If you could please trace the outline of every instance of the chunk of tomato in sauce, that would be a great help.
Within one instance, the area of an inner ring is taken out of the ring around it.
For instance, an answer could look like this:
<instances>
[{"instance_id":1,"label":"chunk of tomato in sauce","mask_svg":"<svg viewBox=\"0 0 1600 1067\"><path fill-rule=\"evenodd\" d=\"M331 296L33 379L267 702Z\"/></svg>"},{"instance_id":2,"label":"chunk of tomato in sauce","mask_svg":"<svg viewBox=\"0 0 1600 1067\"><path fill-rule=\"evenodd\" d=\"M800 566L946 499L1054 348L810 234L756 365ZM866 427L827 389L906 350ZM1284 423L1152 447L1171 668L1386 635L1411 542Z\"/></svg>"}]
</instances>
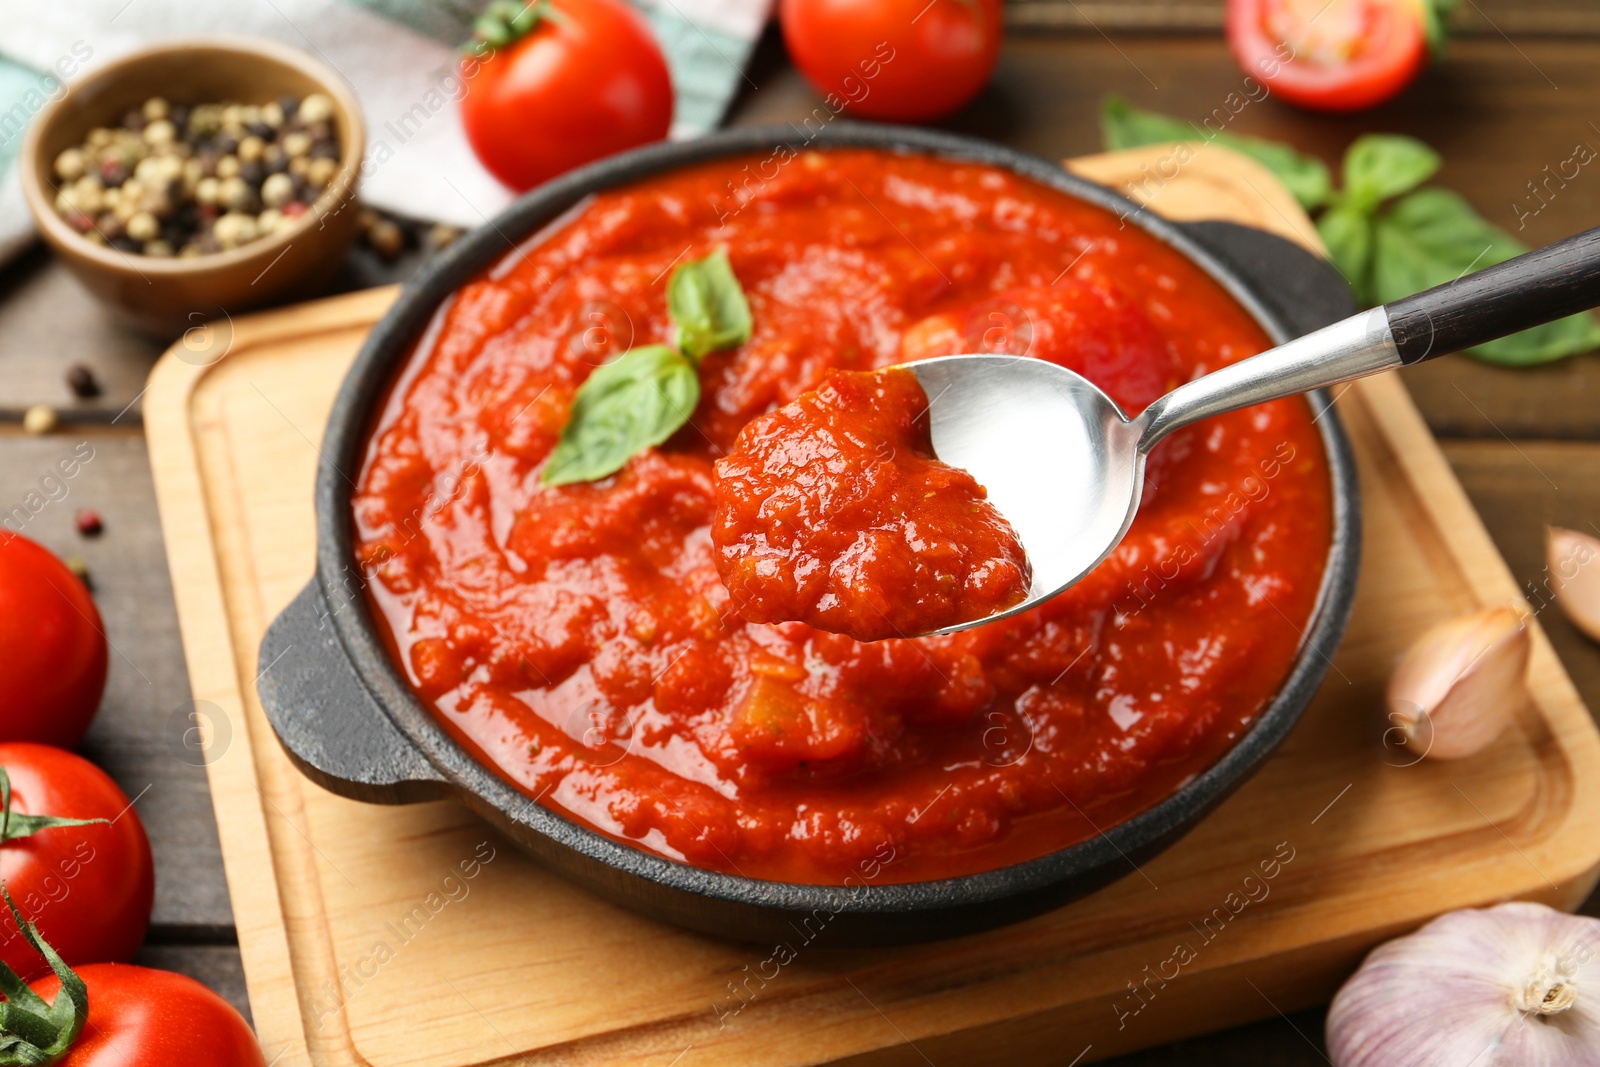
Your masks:
<instances>
[{"instance_id":1,"label":"chunk of tomato in sauce","mask_svg":"<svg viewBox=\"0 0 1600 1067\"><path fill-rule=\"evenodd\" d=\"M740 615L753 623L800 621L819 629L870 641L917 635L988 617L1024 600L1031 571L1017 536L971 475L934 457L928 423L928 398L911 370L890 368L875 372L834 372L821 387L746 425L729 455L716 462L716 502L711 531L718 571Z\"/></svg>"}]
</instances>

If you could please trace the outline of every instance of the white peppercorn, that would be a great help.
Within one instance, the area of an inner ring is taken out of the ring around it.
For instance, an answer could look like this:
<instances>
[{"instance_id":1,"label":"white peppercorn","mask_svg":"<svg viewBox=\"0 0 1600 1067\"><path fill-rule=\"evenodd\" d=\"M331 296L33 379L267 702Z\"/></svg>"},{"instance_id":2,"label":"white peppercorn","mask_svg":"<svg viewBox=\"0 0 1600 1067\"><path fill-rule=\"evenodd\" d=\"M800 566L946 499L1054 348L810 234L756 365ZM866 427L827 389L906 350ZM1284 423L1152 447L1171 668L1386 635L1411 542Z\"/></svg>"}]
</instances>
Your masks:
<instances>
[{"instance_id":1,"label":"white peppercorn","mask_svg":"<svg viewBox=\"0 0 1600 1067\"><path fill-rule=\"evenodd\" d=\"M330 183L339 170L339 165L337 161L329 158L320 158L312 160L307 170L306 179L312 186L319 189L324 188Z\"/></svg>"},{"instance_id":2,"label":"white peppercorn","mask_svg":"<svg viewBox=\"0 0 1600 1067\"><path fill-rule=\"evenodd\" d=\"M69 148L59 153L54 162L54 170L58 178L64 181L75 181L86 173L89 163L86 154L79 148Z\"/></svg>"},{"instance_id":3,"label":"white peppercorn","mask_svg":"<svg viewBox=\"0 0 1600 1067\"><path fill-rule=\"evenodd\" d=\"M302 100L295 116L300 124L309 125L329 121L334 115L334 105L331 98L321 93L312 93Z\"/></svg>"},{"instance_id":4,"label":"white peppercorn","mask_svg":"<svg viewBox=\"0 0 1600 1067\"><path fill-rule=\"evenodd\" d=\"M389 261L397 258L404 251L405 239L404 233L396 223L391 220L380 217L365 234L366 241L378 254L382 259Z\"/></svg>"},{"instance_id":5,"label":"white peppercorn","mask_svg":"<svg viewBox=\"0 0 1600 1067\"><path fill-rule=\"evenodd\" d=\"M254 193L243 179L236 176L223 179L219 185L218 196L218 204L231 211L244 211L251 207L255 199Z\"/></svg>"},{"instance_id":6,"label":"white peppercorn","mask_svg":"<svg viewBox=\"0 0 1600 1067\"><path fill-rule=\"evenodd\" d=\"M213 235L218 243L225 249L236 247L255 239L257 235L257 224L255 218L249 215L237 212L231 212L218 218L213 228Z\"/></svg>"},{"instance_id":7,"label":"white peppercorn","mask_svg":"<svg viewBox=\"0 0 1600 1067\"><path fill-rule=\"evenodd\" d=\"M268 208L279 208L294 197L294 180L287 174L272 174L267 177L261 187L261 200Z\"/></svg>"},{"instance_id":8,"label":"white peppercorn","mask_svg":"<svg viewBox=\"0 0 1600 1067\"><path fill-rule=\"evenodd\" d=\"M152 213L145 211L139 211L126 220L126 233L129 238L142 242L151 241L158 237L160 232L160 224Z\"/></svg>"},{"instance_id":9,"label":"white peppercorn","mask_svg":"<svg viewBox=\"0 0 1600 1067\"><path fill-rule=\"evenodd\" d=\"M24 414L23 425L24 432L33 435L40 435L47 434L54 430L57 424L57 416L55 410L48 405L38 404L28 408Z\"/></svg>"},{"instance_id":10,"label":"white peppercorn","mask_svg":"<svg viewBox=\"0 0 1600 1067\"><path fill-rule=\"evenodd\" d=\"M154 146L169 144L176 138L176 129L170 121L165 119L161 119L150 123L144 128L143 137L146 144Z\"/></svg>"}]
</instances>

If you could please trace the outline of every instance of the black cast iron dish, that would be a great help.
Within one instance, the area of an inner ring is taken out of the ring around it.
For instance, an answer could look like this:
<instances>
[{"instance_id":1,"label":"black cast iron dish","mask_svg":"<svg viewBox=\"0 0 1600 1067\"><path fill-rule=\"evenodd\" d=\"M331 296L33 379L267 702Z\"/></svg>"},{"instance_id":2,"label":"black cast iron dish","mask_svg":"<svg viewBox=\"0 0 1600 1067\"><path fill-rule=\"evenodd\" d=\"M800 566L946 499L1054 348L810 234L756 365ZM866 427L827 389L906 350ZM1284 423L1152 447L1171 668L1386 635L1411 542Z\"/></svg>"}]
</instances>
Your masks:
<instances>
[{"instance_id":1,"label":"black cast iron dish","mask_svg":"<svg viewBox=\"0 0 1600 1067\"><path fill-rule=\"evenodd\" d=\"M371 333L338 393L326 431L316 489L317 575L270 627L261 646L259 696L290 758L310 779L343 796L379 803L410 803L455 795L539 862L610 900L662 920L716 935L759 941L791 938L806 920L832 946L886 944L948 937L1018 921L1073 900L1118 878L1176 840L1253 772L1295 724L1321 681L1349 618L1358 562L1360 529L1358 491L1350 448L1336 414L1329 411L1317 422L1329 458L1335 501L1334 535L1315 615L1292 671L1276 698L1228 753L1165 800L1096 838L1016 866L948 880L906 884L800 885L764 882L683 865L616 842L536 804L462 749L431 717L391 662L368 612L353 559L349 493L377 406L393 374L440 304L460 286L590 193L693 163L746 154L769 155L780 143L806 148L796 127L732 131L689 143L652 146L586 167L531 192L493 222L466 236L420 274ZM810 141L809 147L856 146L932 154L1002 167L1117 213L1193 259L1251 311L1277 344L1353 312L1348 289L1325 263L1277 237L1226 223L1170 224L1049 162L978 140L929 131L836 122ZM1311 400L1321 410L1330 402L1318 393Z\"/></svg>"}]
</instances>

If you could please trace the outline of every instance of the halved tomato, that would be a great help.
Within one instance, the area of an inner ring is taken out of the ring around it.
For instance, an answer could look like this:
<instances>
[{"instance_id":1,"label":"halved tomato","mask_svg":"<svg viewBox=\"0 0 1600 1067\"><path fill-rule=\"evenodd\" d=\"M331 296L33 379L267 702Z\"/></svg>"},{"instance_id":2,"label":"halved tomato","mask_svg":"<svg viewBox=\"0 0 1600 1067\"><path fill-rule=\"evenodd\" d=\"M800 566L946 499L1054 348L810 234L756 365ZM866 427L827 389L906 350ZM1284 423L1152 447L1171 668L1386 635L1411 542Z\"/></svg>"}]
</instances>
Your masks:
<instances>
[{"instance_id":1,"label":"halved tomato","mask_svg":"<svg viewBox=\"0 0 1600 1067\"><path fill-rule=\"evenodd\" d=\"M1286 101L1315 111L1344 112L1363 110L1389 100L1411 83L1430 60L1431 43L1441 36L1431 0L1227 0L1227 36L1236 60L1247 75L1257 78Z\"/></svg>"}]
</instances>

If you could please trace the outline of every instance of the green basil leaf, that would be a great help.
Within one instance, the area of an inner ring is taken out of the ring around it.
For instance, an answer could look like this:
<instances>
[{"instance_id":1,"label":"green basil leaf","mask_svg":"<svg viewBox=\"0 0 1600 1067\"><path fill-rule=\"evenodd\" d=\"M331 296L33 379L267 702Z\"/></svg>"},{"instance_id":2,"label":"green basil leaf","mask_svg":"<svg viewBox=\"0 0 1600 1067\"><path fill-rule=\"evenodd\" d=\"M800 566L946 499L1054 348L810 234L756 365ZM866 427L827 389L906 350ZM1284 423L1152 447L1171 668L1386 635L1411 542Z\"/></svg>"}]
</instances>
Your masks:
<instances>
[{"instance_id":1,"label":"green basil leaf","mask_svg":"<svg viewBox=\"0 0 1600 1067\"><path fill-rule=\"evenodd\" d=\"M1332 192L1332 182L1328 168L1318 159L1301 153L1287 144L1215 130L1189 121L1139 109L1117 94L1109 94L1103 99L1100 117L1105 149L1110 151L1156 144L1183 142L1216 143L1251 158L1273 172L1303 207L1309 211L1327 202Z\"/></svg>"},{"instance_id":2,"label":"green basil leaf","mask_svg":"<svg viewBox=\"0 0 1600 1067\"><path fill-rule=\"evenodd\" d=\"M695 367L679 352L661 344L632 349L595 370L577 391L564 429L541 474L544 484L559 485L595 480L619 471L635 453L664 442L687 421L698 403L700 387Z\"/></svg>"},{"instance_id":3,"label":"green basil leaf","mask_svg":"<svg viewBox=\"0 0 1600 1067\"><path fill-rule=\"evenodd\" d=\"M1373 222L1369 215L1346 205L1337 205L1325 212L1316 223L1318 232L1329 253L1329 258L1350 285L1358 300L1365 305L1373 303L1371 279L1374 241Z\"/></svg>"},{"instance_id":4,"label":"green basil leaf","mask_svg":"<svg viewBox=\"0 0 1600 1067\"><path fill-rule=\"evenodd\" d=\"M1194 123L1134 107L1126 98L1114 93L1105 95L1102 101L1100 117L1104 146L1108 152L1154 144L1162 144L1203 139L1204 134Z\"/></svg>"},{"instance_id":5,"label":"green basil leaf","mask_svg":"<svg viewBox=\"0 0 1600 1067\"><path fill-rule=\"evenodd\" d=\"M1484 220L1462 197L1445 189L1430 188L1408 194L1376 218L1371 299L1376 303L1387 303L1431 287L1453 281L1468 272L1502 262L1524 252L1526 248L1503 231Z\"/></svg>"},{"instance_id":6,"label":"green basil leaf","mask_svg":"<svg viewBox=\"0 0 1600 1067\"><path fill-rule=\"evenodd\" d=\"M1420 244L1441 256L1464 256L1458 271L1470 264L1476 269L1512 258L1527 251L1527 247L1505 231L1482 218L1462 196L1443 188L1427 188L1412 193L1395 202L1386 214L1387 218L1409 231Z\"/></svg>"},{"instance_id":7,"label":"green basil leaf","mask_svg":"<svg viewBox=\"0 0 1600 1067\"><path fill-rule=\"evenodd\" d=\"M667 290L668 312L677 327L677 347L692 360L697 361L709 352L730 349L748 340L752 332L752 317L744 292L733 272L726 251L720 249L704 259L688 262L676 268L670 277Z\"/></svg>"},{"instance_id":8,"label":"green basil leaf","mask_svg":"<svg viewBox=\"0 0 1600 1067\"><path fill-rule=\"evenodd\" d=\"M1416 188L1437 171L1441 161L1439 155L1427 145L1413 138L1398 135L1368 134L1360 137L1348 148L1343 161L1344 197L1359 209L1371 212L1384 200Z\"/></svg>"},{"instance_id":9,"label":"green basil leaf","mask_svg":"<svg viewBox=\"0 0 1600 1067\"><path fill-rule=\"evenodd\" d=\"M1468 350L1468 354L1487 362L1510 366L1526 366L1549 362L1600 348L1600 325L1591 313L1581 313L1511 335Z\"/></svg>"},{"instance_id":10,"label":"green basil leaf","mask_svg":"<svg viewBox=\"0 0 1600 1067\"><path fill-rule=\"evenodd\" d=\"M1501 229L1483 219L1463 198L1448 190L1429 188L1408 194L1374 220L1370 300L1375 303L1388 303L1520 255L1528 249ZM1468 350L1468 354L1486 361L1507 365L1532 365L1600 348L1600 322L1587 312L1533 328Z\"/></svg>"},{"instance_id":11,"label":"green basil leaf","mask_svg":"<svg viewBox=\"0 0 1600 1067\"><path fill-rule=\"evenodd\" d=\"M1457 0L1423 0L1423 8L1425 33L1431 55L1435 61L1443 58L1447 42L1448 28L1448 21L1459 5Z\"/></svg>"}]
</instances>

